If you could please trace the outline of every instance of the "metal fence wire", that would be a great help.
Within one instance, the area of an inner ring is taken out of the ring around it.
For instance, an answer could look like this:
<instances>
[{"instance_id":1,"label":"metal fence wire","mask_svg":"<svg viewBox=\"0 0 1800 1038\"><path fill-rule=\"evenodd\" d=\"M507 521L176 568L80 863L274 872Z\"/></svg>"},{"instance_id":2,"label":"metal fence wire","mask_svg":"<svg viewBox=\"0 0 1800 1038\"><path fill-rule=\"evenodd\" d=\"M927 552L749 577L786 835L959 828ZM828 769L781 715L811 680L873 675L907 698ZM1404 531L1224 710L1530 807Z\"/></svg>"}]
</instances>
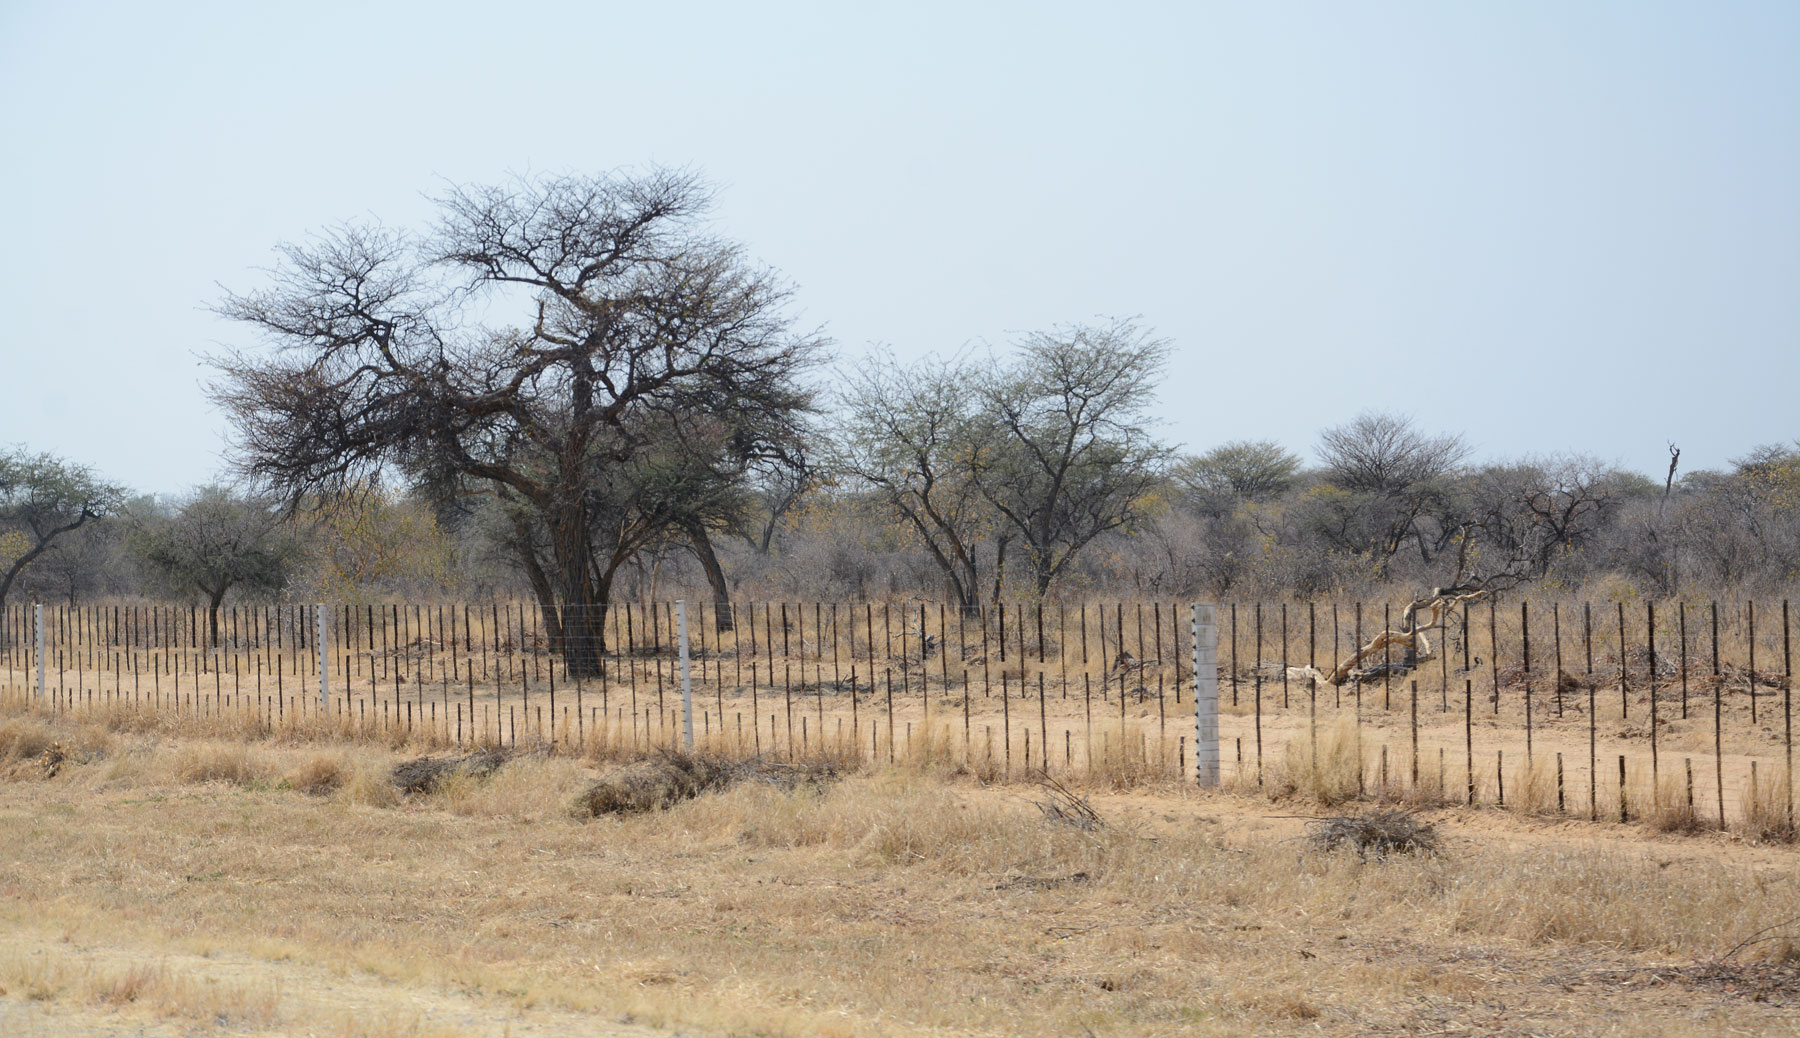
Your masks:
<instances>
[{"instance_id":1,"label":"metal fence wire","mask_svg":"<svg viewBox=\"0 0 1800 1038\"><path fill-rule=\"evenodd\" d=\"M252 734L303 726L444 745L530 745L575 754L687 747L718 753L837 758L846 762L936 762L996 781L1048 772L1113 785L1194 780L1193 646L1188 604L1171 602L1001 603L975 613L937 602L618 602L578 615L519 600L236 606L220 611L162 603L8 606L0 618L0 695L7 709L94 715L159 712L227 723ZM1393 630L1397 605L1350 602L1219 603L1215 608L1221 782L1281 793L1337 782L1353 795L1400 800L1505 804L1519 810L1612 820L1662 812L1720 826L1769 816L1792 823L1792 629L1788 603L1650 602L1575 603L1538 599L1463 603L1420 643L1396 637L1347 669L1342 663Z\"/></svg>"}]
</instances>

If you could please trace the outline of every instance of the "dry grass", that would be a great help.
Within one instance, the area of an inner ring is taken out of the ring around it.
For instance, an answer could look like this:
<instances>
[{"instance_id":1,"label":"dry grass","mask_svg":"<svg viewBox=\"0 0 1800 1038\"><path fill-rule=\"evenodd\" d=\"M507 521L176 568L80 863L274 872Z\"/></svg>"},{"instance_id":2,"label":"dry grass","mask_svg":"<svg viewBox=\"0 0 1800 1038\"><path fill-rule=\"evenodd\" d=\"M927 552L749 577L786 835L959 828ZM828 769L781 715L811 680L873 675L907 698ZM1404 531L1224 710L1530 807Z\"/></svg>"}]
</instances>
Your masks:
<instances>
[{"instance_id":1,"label":"dry grass","mask_svg":"<svg viewBox=\"0 0 1800 1038\"><path fill-rule=\"evenodd\" d=\"M1553 761L1548 761L1540 756L1521 761L1513 768L1506 788L1507 808L1517 814L1529 816L1552 816L1558 813L1556 774Z\"/></svg>"},{"instance_id":2,"label":"dry grass","mask_svg":"<svg viewBox=\"0 0 1800 1038\"><path fill-rule=\"evenodd\" d=\"M298 767L286 774L289 785L296 790L315 795L327 795L338 789L343 782L348 768L347 762L341 754L320 753L311 755Z\"/></svg>"},{"instance_id":3,"label":"dry grass","mask_svg":"<svg viewBox=\"0 0 1800 1038\"><path fill-rule=\"evenodd\" d=\"M113 702L99 705L86 714L86 722L116 733L147 733L159 731L169 723L170 717L153 709Z\"/></svg>"},{"instance_id":4,"label":"dry grass","mask_svg":"<svg viewBox=\"0 0 1800 1038\"><path fill-rule=\"evenodd\" d=\"M934 733L920 735L912 745L912 753L902 761L903 766L921 773L946 778L971 773L971 769L967 766L960 733L953 732L948 725L940 725ZM864 760L843 742L828 740L823 757L839 774L862 769ZM1000 776L997 770L989 776L988 781Z\"/></svg>"},{"instance_id":5,"label":"dry grass","mask_svg":"<svg viewBox=\"0 0 1800 1038\"><path fill-rule=\"evenodd\" d=\"M391 781L388 767L366 761L358 761L343 773L335 790L334 799L340 804L376 808L392 807L400 801L400 793Z\"/></svg>"},{"instance_id":6,"label":"dry grass","mask_svg":"<svg viewBox=\"0 0 1800 1038\"><path fill-rule=\"evenodd\" d=\"M1421 759L1417 785L1409 785L1404 800L1411 806L1417 808L1455 806L1461 803L1459 792L1451 786L1452 775L1443 756L1433 754Z\"/></svg>"},{"instance_id":7,"label":"dry grass","mask_svg":"<svg viewBox=\"0 0 1800 1038\"><path fill-rule=\"evenodd\" d=\"M431 792L401 799L391 778L395 757L365 743L329 749L259 744L233 774L287 775L288 784L224 777L250 793L203 787L161 797L219 746L125 733L107 761L76 765L48 782L0 783L0 836L20 859L59 862L58 870L14 870L0 920L53 927L80 940L255 957L273 972L319 965L374 979L416 1001L483 998L521 1021L554 1009L608 1022L623 1012L669 1028L757 1033L1214 1033L1474 1029L1500 1001L1519 1031L1679 1034L1693 1027L1681 991L1587 992L1573 1001L1538 980L1561 970L1709 960L1774 919L1800 916L1800 878L1783 851L1669 840L1656 847L1537 835L1502 813L1457 811L1431 817L1446 853L1363 864L1354 848L1295 855L1301 823L1267 820L1253 803L1220 796L1078 793L1108 824L1086 828L1049 820L1027 800L921 768L873 768L828 784L743 781L643 813L578 821L567 808L595 779L581 761L525 755L485 777L454 770ZM100 973L92 986L52 967L17 979L0 965L0 985L47 1002L142 1006L164 1000L156 971ZM1354 732L1321 731L1321 789L1354 788ZM235 998L240 1028L297 1028L284 1000L265 1018L254 1015L261 987L250 984ZM1755 1031L1779 1021L1779 1009L1724 1001L1716 1022ZM1743 949L1745 961L1776 963L1784 953L1773 943Z\"/></svg>"},{"instance_id":8,"label":"dry grass","mask_svg":"<svg viewBox=\"0 0 1800 1038\"><path fill-rule=\"evenodd\" d=\"M1364 775L1359 735L1352 723L1341 722L1318 731L1316 740L1306 735L1288 741L1277 765L1272 768L1266 784L1271 795L1278 798L1299 797L1327 807L1357 799L1362 794Z\"/></svg>"},{"instance_id":9,"label":"dry grass","mask_svg":"<svg viewBox=\"0 0 1800 1038\"><path fill-rule=\"evenodd\" d=\"M435 801L454 814L466 817L505 819L517 822L540 822L567 818L573 790L590 776L570 760L538 755L520 755L489 775L461 770L443 784L434 795Z\"/></svg>"},{"instance_id":10,"label":"dry grass","mask_svg":"<svg viewBox=\"0 0 1800 1038\"><path fill-rule=\"evenodd\" d=\"M36 758L56 740L47 724L36 718L28 716L20 717L16 716L0 721L0 760L13 761Z\"/></svg>"},{"instance_id":11,"label":"dry grass","mask_svg":"<svg viewBox=\"0 0 1800 1038\"><path fill-rule=\"evenodd\" d=\"M1672 773L1662 776L1655 792L1652 808L1644 821L1657 832L1690 834L1700 832L1707 827L1697 811L1685 779Z\"/></svg>"},{"instance_id":12,"label":"dry grass","mask_svg":"<svg viewBox=\"0 0 1800 1038\"><path fill-rule=\"evenodd\" d=\"M261 753L243 744L221 742L181 743L173 752L168 769L176 780L188 783L221 782L243 786L266 780L271 776L273 769Z\"/></svg>"},{"instance_id":13,"label":"dry grass","mask_svg":"<svg viewBox=\"0 0 1800 1038\"><path fill-rule=\"evenodd\" d=\"M281 1021L277 1009L279 994L274 985L206 982L159 965L141 963L104 968L75 960L68 954L0 955L0 992L16 992L33 1002L69 1001L97 1005L116 1012L128 1011L214 1030L267 1030Z\"/></svg>"},{"instance_id":14,"label":"dry grass","mask_svg":"<svg viewBox=\"0 0 1800 1038\"><path fill-rule=\"evenodd\" d=\"M1088 766L1085 780L1098 788L1120 791L1164 784L1170 781L1172 771L1155 734L1144 726L1137 724L1118 725L1116 721L1096 730L1097 748L1090 744L1090 752L1096 751ZM1029 777L1041 764L1041 759L1034 759L1032 773L1015 768L1014 773Z\"/></svg>"},{"instance_id":15,"label":"dry grass","mask_svg":"<svg viewBox=\"0 0 1800 1038\"><path fill-rule=\"evenodd\" d=\"M1746 838L1756 842L1794 843L1796 838L1795 809L1789 802L1786 782L1782 776L1760 775L1753 769L1750 781L1741 795L1742 824L1741 829Z\"/></svg>"}]
</instances>

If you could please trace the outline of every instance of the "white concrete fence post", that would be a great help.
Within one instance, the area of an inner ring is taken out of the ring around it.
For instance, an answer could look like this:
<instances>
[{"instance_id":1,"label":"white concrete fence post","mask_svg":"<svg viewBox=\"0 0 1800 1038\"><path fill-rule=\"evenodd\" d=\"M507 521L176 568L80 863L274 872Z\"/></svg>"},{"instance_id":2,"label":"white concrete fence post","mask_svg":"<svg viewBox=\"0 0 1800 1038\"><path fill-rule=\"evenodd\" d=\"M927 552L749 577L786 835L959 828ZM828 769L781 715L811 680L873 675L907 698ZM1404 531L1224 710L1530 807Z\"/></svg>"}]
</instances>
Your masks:
<instances>
[{"instance_id":1,"label":"white concrete fence post","mask_svg":"<svg viewBox=\"0 0 1800 1038\"><path fill-rule=\"evenodd\" d=\"M679 649L680 673L682 694L684 743L686 751L691 754L694 750L694 729L692 711L692 691L690 675L690 659L685 600L677 600L676 605Z\"/></svg>"},{"instance_id":2,"label":"white concrete fence post","mask_svg":"<svg viewBox=\"0 0 1800 1038\"><path fill-rule=\"evenodd\" d=\"M1216 607L1212 604L1193 603L1192 609L1191 631L1195 713L1196 717L1195 754L1196 781L1201 788L1217 788L1220 784L1219 707L1218 699Z\"/></svg>"},{"instance_id":3,"label":"white concrete fence post","mask_svg":"<svg viewBox=\"0 0 1800 1038\"><path fill-rule=\"evenodd\" d=\"M315 639L318 656L318 669L320 704L322 714L329 711L330 678L329 653L329 627L327 623L324 604L315 604L315 622L316 632Z\"/></svg>"},{"instance_id":4,"label":"white concrete fence post","mask_svg":"<svg viewBox=\"0 0 1800 1038\"><path fill-rule=\"evenodd\" d=\"M43 605L39 603L34 605L35 650L36 658L36 686L38 699L42 701L46 694L45 679L45 629L43 619Z\"/></svg>"}]
</instances>

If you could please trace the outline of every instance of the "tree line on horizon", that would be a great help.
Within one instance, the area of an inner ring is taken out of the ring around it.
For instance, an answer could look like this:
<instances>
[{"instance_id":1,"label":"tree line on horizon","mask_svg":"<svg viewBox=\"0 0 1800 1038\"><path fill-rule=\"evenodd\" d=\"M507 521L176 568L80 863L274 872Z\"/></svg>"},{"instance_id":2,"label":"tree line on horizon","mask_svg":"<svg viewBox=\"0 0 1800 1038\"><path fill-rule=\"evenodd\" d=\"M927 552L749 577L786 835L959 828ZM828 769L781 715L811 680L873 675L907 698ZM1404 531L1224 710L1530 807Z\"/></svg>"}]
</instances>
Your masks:
<instances>
[{"instance_id":1,"label":"tree line on horizon","mask_svg":"<svg viewBox=\"0 0 1800 1038\"><path fill-rule=\"evenodd\" d=\"M553 643L578 670L598 666L608 604L620 596L704 595L727 624L734 599L924 596L974 612L1002 597L1299 598L1445 586L1613 586L1651 595L1785 591L1800 568L1800 443L1754 447L1723 472L1677 472L1661 483L1578 454L1472 465L1461 435L1424 430L1406 415L1374 410L1320 432L1312 463L1274 441L1234 441L1188 455L1157 438L1150 411L1171 347L1133 318L1064 325L1019 337L1005 351L903 361L884 350L849 371L827 372L829 341L789 316L790 287L704 223L711 189L686 171L656 170L452 188L438 199L439 223L416 233L352 224L286 247L265 285L217 304L259 340L216 358L211 396L233 425L236 481L169 499L133 497L79 464L20 448L0 453L0 594L75 601L114 594L190 598L216 612L225 601L523 594L536 600Z\"/></svg>"}]
</instances>

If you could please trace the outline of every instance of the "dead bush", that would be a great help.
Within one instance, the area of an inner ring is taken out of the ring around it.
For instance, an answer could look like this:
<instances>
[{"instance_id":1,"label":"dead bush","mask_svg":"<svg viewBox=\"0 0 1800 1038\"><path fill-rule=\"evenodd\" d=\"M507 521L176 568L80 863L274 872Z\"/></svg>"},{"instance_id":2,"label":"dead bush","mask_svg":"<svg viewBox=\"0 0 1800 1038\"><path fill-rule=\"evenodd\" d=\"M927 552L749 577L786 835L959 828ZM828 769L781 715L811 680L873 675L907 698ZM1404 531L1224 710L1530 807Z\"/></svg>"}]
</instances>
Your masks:
<instances>
[{"instance_id":1,"label":"dead bush","mask_svg":"<svg viewBox=\"0 0 1800 1038\"><path fill-rule=\"evenodd\" d=\"M499 769L511 756L506 750L488 749L458 757L422 757L402 762L394 767L391 776L393 784L404 794L425 794L433 792L451 775L463 775L477 780L486 778Z\"/></svg>"},{"instance_id":2,"label":"dead bush","mask_svg":"<svg viewBox=\"0 0 1800 1038\"><path fill-rule=\"evenodd\" d=\"M1384 809L1357 815L1334 816L1308 822L1309 837L1312 844L1322 850L1331 850L1347 844L1357 851L1359 859L1385 860L1392 854L1404 853L1431 856L1440 852L1440 843L1433 825L1418 818L1413 812L1403 809Z\"/></svg>"},{"instance_id":3,"label":"dead bush","mask_svg":"<svg viewBox=\"0 0 1800 1038\"><path fill-rule=\"evenodd\" d=\"M570 810L576 817L589 818L609 814L637 814L665 809L679 802L724 789L743 781L759 781L790 790L803 785L822 785L838 777L838 768L827 759L790 763L754 758L739 760L701 754L665 752L627 765L588 787L577 796Z\"/></svg>"}]
</instances>

